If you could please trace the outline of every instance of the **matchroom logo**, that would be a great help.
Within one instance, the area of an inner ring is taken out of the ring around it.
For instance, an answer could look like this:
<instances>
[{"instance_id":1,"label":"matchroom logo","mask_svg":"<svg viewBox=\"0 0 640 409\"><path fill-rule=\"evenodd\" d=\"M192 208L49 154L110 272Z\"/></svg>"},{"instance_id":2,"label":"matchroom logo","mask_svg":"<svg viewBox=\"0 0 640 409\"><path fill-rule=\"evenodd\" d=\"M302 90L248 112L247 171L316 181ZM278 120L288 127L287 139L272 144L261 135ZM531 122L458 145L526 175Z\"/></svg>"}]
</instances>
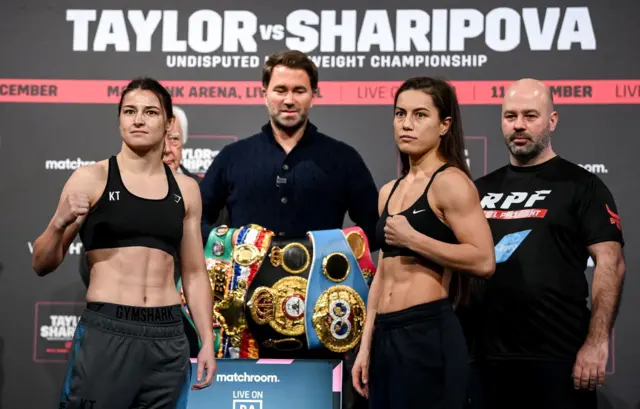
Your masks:
<instances>
[{"instance_id":1,"label":"matchroom logo","mask_svg":"<svg viewBox=\"0 0 640 409\"><path fill-rule=\"evenodd\" d=\"M49 302L41 301L35 303L34 324L34 347L33 356L34 362L40 363L67 362L67 356L72 344L74 334L81 315L85 307L85 303L79 302Z\"/></svg>"},{"instance_id":2,"label":"matchroom logo","mask_svg":"<svg viewBox=\"0 0 640 409\"><path fill-rule=\"evenodd\" d=\"M52 159L45 160L45 170L75 170L83 166L94 164L97 162L93 160L84 160L80 158L67 158L65 159L60 159L56 160Z\"/></svg>"}]
</instances>

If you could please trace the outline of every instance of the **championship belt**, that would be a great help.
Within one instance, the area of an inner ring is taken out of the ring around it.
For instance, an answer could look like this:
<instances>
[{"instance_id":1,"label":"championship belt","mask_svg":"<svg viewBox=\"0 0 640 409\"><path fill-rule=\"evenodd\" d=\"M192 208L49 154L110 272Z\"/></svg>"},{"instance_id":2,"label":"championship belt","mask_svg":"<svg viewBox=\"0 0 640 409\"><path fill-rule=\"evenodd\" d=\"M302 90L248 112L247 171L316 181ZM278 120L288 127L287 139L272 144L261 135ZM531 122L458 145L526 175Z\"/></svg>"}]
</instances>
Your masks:
<instances>
[{"instance_id":1,"label":"championship belt","mask_svg":"<svg viewBox=\"0 0 640 409\"><path fill-rule=\"evenodd\" d=\"M312 259L312 251L311 241L306 237L298 239L286 239L278 237L274 237L268 254L251 283L247 295L248 322L250 330L261 350L260 356L277 356L281 352L300 350L306 347L305 324L305 303L308 277Z\"/></svg>"},{"instance_id":2,"label":"championship belt","mask_svg":"<svg viewBox=\"0 0 640 409\"><path fill-rule=\"evenodd\" d=\"M211 231L204 249L204 255L212 292L214 305L223 300L226 295L226 290L231 277L231 259L232 239L235 229L231 229L223 225L216 228ZM181 304L183 313L193 328L197 330L189 310L188 305L182 284L182 279L180 277L177 286L181 296ZM214 314L213 320L214 338L214 351L218 351L221 345L220 338L220 325ZM201 341L198 335L198 344L201 348Z\"/></svg>"},{"instance_id":3,"label":"championship belt","mask_svg":"<svg viewBox=\"0 0 640 409\"><path fill-rule=\"evenodd\" d=\"M370 247L367 236L366 236L361 228L356 226L343 229L346 239L356 258L363 276L369 287L377 270L377 269L371 257Z\"/></svg>"},{"instance_id":4,"label":"championship belt","mask_svg":"<svg viewBox=\"0 0 640 409\"><path fill-rule=\"evenodd\" d=\"M343 353L352 349L360 342L366 318L366 305L369 287L343 231L338 229L308 232L313 250L313 260L310 268L305 303L305 331L308 349L326 348L334 352Z\"/></svg>"},{"instance_id":5,"label":"championship belt","mask_svg":"<svg viewBox=\"0 0 640 409\"><path fill-rule=\"evenodd\" d=\"M250 224L239 229L235 243L231 251L232 268L223 299L214 305L214 314L221 327L221 347L217 355L221 358L258 358L258 350L253 338L248 330L245 312L246 292L255 275L260 267L270 245L274 233L255 224Z\"/></svg>"}]
</instances>

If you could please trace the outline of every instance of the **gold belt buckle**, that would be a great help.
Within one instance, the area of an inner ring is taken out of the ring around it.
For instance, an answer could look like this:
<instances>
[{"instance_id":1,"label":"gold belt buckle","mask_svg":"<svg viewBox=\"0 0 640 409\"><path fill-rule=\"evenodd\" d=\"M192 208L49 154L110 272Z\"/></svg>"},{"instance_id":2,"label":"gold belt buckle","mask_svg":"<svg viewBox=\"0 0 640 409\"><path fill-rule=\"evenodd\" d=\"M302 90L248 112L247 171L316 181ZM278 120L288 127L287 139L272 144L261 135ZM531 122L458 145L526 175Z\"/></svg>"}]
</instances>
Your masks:
<instances>
[{"instance_id":1,"label":"gold belt buckle","mask_svg":"<svg viewBox=\"0 0 640 409\"><path fill-rule=\"evenodd\" d=\"M239 347L242 334L247 327L246 318L244 314L244 300L246 292L246 288L240 288L230 291L221 302L214 305L214 316L223 328L225 332L231 339L232 346Z\"/></svg>"},{"instance_id":2,"label":"gold belt buckle","mask_svg":"<svg viewBox=\"0 0 640 409\"><path fill-rule=\"evenodd\" d=\"M259 325L269 324L276 332L288 336L298 336L304 334L305 328L304 316L305 312L305 301L307 280L301 277L294 277L290 276L277 281L272 288L266 287L258 287L247 304L253 320Z\"/></svg>"},{"instance_id":3,"label":"gold belt buckle","mask_svg":"<svg viewBox=\"0 0 640 409\"><path fill-rule=\"evenodd\" d=\"M270 255L270 261L273 267L282 267L283 270L291 274L299 274L305 271L310 266L310 255L308 250L302 243L292 242L281 248L275 245L271 250ZM287 253L294 249L300 249L304 258L302 265L297 268L290 266L291 260L287 260Z\"/></svg>"},{"instance_id":4,"label":"gold belt buckle","mask_svg":"<svg viewBox=\"0 0 640 409\"><path fill-rule=\"evenodd\" d=\"M255 245L251 244L241 244L233 249L232 257L235 262L240 265L245 267L250 266L257 261L260 257L260 253L258 249Z\"/></svg>"},{"instance_id":5,"label":"gold belt buckle","mask_svg":"<svg viewBox=\"0 0 640 409\"><path fill-rule=\"evenodd\" d=\"M208 268L208 272L211 285L214 302L221 301L225 298L225 294L228 283L230 279L230 271L231 266L224 262L216 261Z\"/></svg>"},{"instance_id":6,"label":"gold belt buckle","mask_svg":"<svg viewBox=\"0 0 640 409\"><path fill-rule=\"evenodd\" d=\"M346 255L340 252L333 252L324 257L322 264L322 272L325 277L331 281L337 283L344 281L350 273L350 266L349 261Z\"/></svg>"},{"instance_id":7,"label":"gold belt buckle","mask_svg":"<svg viewBox=\"0 0 640 409\"><path fill-rule=\"evenodd\" d=\"M221 237L228 233L229 227L225 225L221 225L217 227L216 226L215 232L216 236Z\"/></svg>"},{"instance_id":8,"label":"gold belt buckle","mask_svg":"<svg viewBox=\"0 0 640 409\"><path fill-rule=\"evenodd\" d=\"M316 303L314 308L312 321L314 329L323 345L333 352L343 353L352 349L360 342L366 318L366 311L363 300L355 290L349 287L341 285L337 285L329 288L321 294Z\"/></svg>"},{"instance_id":9,"label":"gold belt buckle","mask_svg":"<svg viewBox=\"0 0 640 409\"><path fill-rule=\"evenodd\" d=\"M352 231L347 234L346 239L355 256L358 260L364 255L365 251L365 241L363 236L357 231Z\"/></svg>"}]
</instances>

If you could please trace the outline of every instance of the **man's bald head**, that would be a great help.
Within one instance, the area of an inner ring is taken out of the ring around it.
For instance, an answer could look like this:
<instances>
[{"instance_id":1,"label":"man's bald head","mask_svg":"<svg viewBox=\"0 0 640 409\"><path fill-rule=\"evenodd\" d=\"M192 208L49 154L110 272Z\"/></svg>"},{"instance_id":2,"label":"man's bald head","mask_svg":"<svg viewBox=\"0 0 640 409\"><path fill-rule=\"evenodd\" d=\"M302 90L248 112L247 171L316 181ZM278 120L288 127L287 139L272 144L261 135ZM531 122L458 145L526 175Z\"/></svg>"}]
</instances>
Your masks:
<instances>
[{"instance_id":1,"label":"man's bald head","mask_svg":"<svg viewBox=\"0 0 640 409\"><path fill-rule=\"evenodd\" d=\"M542 82L538 80L529 78L525 78L515 82L510 86L508 88L503 101L503 111L505 106L514 99L522 101L523 100L527 100L532 103L536 104L540 109L544 108L550 115L554 110L554 105L552 93L549 88Z\"/></svg>"},{"instance_id":2,"label":"man's bald head","mask_svg":"<svg viewBox=\"0 0 640 409\"><path fill-rule=\"evenodd\" d=\"M505 141L514 159L522 164L534 162L544 152L550 149L550 140L557 123L558 116L554 109L553 97L549 88L542 82L534 79L526 78L517 81L510 85L506 91L502 106L502 128Z\"/></svg>"}]
</instances>

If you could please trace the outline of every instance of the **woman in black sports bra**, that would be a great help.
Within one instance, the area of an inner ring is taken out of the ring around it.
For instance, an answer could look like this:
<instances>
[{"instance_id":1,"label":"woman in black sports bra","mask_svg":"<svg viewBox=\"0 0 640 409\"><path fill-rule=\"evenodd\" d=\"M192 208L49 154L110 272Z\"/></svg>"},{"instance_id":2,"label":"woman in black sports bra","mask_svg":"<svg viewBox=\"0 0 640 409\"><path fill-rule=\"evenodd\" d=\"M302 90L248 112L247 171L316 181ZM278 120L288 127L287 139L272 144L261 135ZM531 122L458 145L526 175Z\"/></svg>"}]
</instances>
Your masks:
<instances>
[{"instance_id":1,"label":"woman in black sports bra","mask_svg":"<svg viewBox=\"0 0 640 409\"><path fill-rule=\"evenodd\" d=\"M491 233L465 160L462 124L456 95L452 87L444 81L423 77L408 79L396 93L394 107L394 131L403 166L402 177L385 185L380 191L379 204L380 217L376 235L381 247L378 270L370 289L367 310L367 319L359 352L352 371L354 387L369 399L370 409L421 408L462 409L465 403L468 374L467 347L461 326L454 312L454 305L464 299L470 276L489 278L495 269L494 247Z\"/></svg>"},{"instance_id":2,"label":"woman in black sports bra","mask_svg":"<svg viewBox=\"0 0 640 409\"><path fill-rule=\"evenodd\" d=\"M86 249L90 280L86 296L87 306L78 323L68 361L68 369L60 400L60 407L123 408L153 407L159 409L184 409L189 388L203 388L210 385L216 370L212 318L212 297L205 265L200 227L201 199L197 182L188 176L175 173L162 161L164 145L174 118L171 96L163 86L153 79L144 78L131 81L123 91L118 109L122 147L118 154L100 162L77 169L64 187L57 210L45 232L34 242L33 267L39 276L47 276L61 264L74 237L79 234ZM202 344L198 359L198 378L192 383L189 344L184 331L180 295L177 290L174 274L174 258L181 262L180 270L186 295Z\"/></svg>"}]
</instances>

